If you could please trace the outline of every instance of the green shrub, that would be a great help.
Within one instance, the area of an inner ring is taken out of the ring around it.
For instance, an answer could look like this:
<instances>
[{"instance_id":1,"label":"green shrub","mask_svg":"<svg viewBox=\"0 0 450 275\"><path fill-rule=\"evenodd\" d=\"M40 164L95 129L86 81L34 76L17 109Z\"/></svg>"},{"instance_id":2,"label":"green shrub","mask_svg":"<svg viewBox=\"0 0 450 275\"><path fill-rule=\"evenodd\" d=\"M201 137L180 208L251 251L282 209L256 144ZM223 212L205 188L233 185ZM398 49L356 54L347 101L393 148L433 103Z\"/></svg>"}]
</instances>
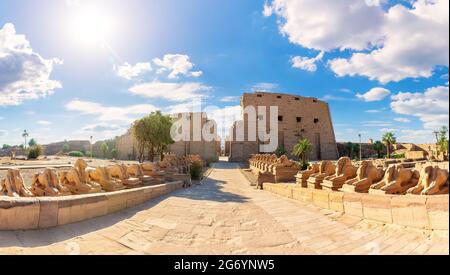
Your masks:
<instances>
[{"instance_id":1,"label":"green shrub","mask_svg":"<svg viewBox=\"0 0 450 275\"><path fill-rule=\"evenodd\" d=\"M84 154L82 152L78 151L70 151L68 155L72 157L84 157Z\"/></svg>"},{"instance_id":2,"label":"green shrub","mask_svg":"<svg viewBox=\"0 0 450 275\"><path fill-rule=\"evenodd\" d=\"M70 148L71 147L67 144L64 144L63 147L63 152L65 153L69 152Z\"/></svg>"},{"instance_id":3,"label":"green shrub","mask_svg":"<svg viewBox=\"0 0 450 275\"><path fill-rule=\"evenodd\" d=\"M288 153L284 146L282 144L280 147L279 146L275 152L275 154L279 157L284 156L282 155L287 155Z\"/></svg>"},{"instance_id":4,"label":"green shrub","mask_svg":"<svg viewBox=\"0 0 450 275\"><path fill-rule=\"evenodd\" d=\"M404 153L402 154L393 154L391 157L391 158L396 159L404 159L405 158L405 154Z\"/></svg>"},{"instance_id":5,"label":"green shrub","mask_svg":"<svg viewBox=\"0 0 450 275\"><path fill-rule=\"evenodd\" d=\"M202 167L203 169L202 163L198 161L194 161L191 166L190 169L190 171L191 179L195 180L199 180L201 176L202 172Z\"/></svg>"},{"instance_id":6,"label":"green shrub","mask_svg":"<svg viewBox=\"0 0 450 275\"><path fill-rule=\"evenodd\" d=\"M118 150L115 148L111 150L111 154L114 159L117 159L118 155Z\"/></svg>"},{"instance_id":7,"label":"green shrub","mask_svg":"<svg viewBox=\"0 0 450 275\"><path fill-rule=\"evenodd\" d=\"M36 145L34 146L29 148L28 155L28 159L36 159L43 153L43 149L41 145Z\"/></svg>"},{"instance_id":8,"label":"green shrub","mask_svg":"<svg viewBox=\"0 0 450 275\"><path fill-rule=\"evenodd\" d=\"M308 169L309 165L310 164L306 162L304 163L299 163L298 166L300 171L304 171Z\"/></svg>"}]
</instances>

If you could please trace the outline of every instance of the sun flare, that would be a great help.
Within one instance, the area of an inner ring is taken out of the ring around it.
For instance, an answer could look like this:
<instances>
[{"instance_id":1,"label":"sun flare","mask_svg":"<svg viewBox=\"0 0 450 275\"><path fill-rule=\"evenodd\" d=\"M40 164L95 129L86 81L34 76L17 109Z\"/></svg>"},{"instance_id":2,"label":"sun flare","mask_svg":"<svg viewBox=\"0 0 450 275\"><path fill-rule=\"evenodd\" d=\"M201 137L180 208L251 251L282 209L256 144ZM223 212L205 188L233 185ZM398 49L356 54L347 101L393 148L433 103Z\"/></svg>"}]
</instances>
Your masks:
<instances>
[{"instance_id":1,"label":"sun flare","mask_svg":"<svg viewBox=\"0 0 450 275\"><path fill-rule=\"evenodd\" d=\"M111 15L106 12L106 10L100 8L94 7L86 7L76 11L72 17L70 21L70 30L71 34L75 40L79 43L86 45L101 45L105 43L107 39L111 34L113 27L114 22Z\"/></svg>"}]
</instances>

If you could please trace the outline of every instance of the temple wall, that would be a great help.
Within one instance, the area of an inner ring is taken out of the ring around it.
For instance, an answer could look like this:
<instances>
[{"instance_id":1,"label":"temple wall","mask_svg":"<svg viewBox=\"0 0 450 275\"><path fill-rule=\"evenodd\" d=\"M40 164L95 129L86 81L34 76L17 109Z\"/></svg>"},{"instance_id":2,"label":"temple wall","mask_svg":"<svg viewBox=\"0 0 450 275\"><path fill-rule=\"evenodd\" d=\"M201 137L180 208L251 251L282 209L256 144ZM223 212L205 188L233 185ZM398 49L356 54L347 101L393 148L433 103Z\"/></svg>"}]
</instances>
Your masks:
<instances>
[{"instance_id":1,"label":"temple wall","mask_svg":"<svg viewBox=\"0 0 450 275\"><path fill-rule=\"evenodd\" d=\"M420 196L412 195L380 195L356 193L348 193L332 191L303 188L293 184L280 184L264 183L264 190L271 192L278 195L314 205L318 207L344 213L348 215L379 222L430 230L449 230L449 195Z\"/></svg>"},{"instance_id":2,"label":"temple wall","mask_svg":"<svg viewBox=\"0 0 450 275\"><path fill-rule=\"evenodd\" d=\"M266 106L266 114L257 113L256 124L258 125L262 115L270 116L269 106L278 106L278 138L279 146L284 146L290 155L294 146L300 138L306 138L312 143L313 149L309 157L312 161L321 159L334 160L338 158L338 154L332 121L328 104L317 99L285 94L256 92L252 94L245 93L241 100L241 107L244 109L249 106L253 106L257 109L260 106ZM231 160L236 161L246 161L250 155L259 153L259 147L257 142L253 142L254 146L249 146L248 143L253 143L249 139L247 131L249 123L254 123L254 119L244 114L243 120L236 124L233 130L233 141L231 145ZM244 141L238 141L236 137L236 125L239 123L245 127ZM269 122L267 121L266 129L269 129Z\"/></svg>"},{"instance_id":3,"label":"temple wall","mask_svg":"<svg viewBox=\"0 0 450 275\"><path fill-rule=\"evenodd\" d=\"M57 197L19 198L4 197L0 196L0 230L24 230L43 229L78 222L89 219L106 215L130 208L182 188L183 183L180 181L176 181L158 185L113 192L84 195Z\"/></svg>"}]
</instances>

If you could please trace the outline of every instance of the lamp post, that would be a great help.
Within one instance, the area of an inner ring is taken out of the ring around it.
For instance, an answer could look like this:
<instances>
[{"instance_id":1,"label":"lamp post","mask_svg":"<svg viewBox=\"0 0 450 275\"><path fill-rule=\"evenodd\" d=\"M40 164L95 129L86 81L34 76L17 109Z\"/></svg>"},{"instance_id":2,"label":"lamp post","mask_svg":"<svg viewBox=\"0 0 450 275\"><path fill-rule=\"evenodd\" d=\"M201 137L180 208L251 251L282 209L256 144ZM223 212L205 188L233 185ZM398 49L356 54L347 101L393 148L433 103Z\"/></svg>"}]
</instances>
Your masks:
<instances>
[{"instance_id":1,"label":"lamp post","mask_svg":"<svg viewBox=\"0 0 450 275\"><path fill-rule=\"evenodd\" d=\"M360 161L362 161L362 147L361 134L358 134L359 138L359 151Z\"/></svg>"},{"instance_id":2,"label":"lamp post","mask_svg":"<svg viewBox=\"0 0 450 275\"><path fill-rule=\"evenodd\" d=\"M93 156L93 150L92 152L93 148L92 143L93 136L90 136L90 152L91 156L90 156L92 160Z\"/></svg>"}]
</instances>

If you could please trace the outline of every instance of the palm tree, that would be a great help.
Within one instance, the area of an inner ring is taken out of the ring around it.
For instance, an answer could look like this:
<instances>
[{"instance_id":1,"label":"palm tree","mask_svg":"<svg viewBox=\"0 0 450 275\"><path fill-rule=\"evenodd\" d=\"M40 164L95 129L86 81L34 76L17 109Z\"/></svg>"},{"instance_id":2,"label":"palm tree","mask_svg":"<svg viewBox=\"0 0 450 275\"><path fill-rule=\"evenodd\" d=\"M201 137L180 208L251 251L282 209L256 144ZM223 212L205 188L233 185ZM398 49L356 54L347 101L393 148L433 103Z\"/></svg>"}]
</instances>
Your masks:
<instances>
[{"instance_id":1,"label":"palm tree","mask_svg":"<svg viewBox=\"0 0 450 275\"><path fill-rule=\"evenodd\" d=\"M27 141L27 137L28 139L29 134L26 129L25 131L24 129L24 133L23 131L22 136L25 140L24 145L24 149L26 149Z\"/></svg>"},{"instance_id":2,"label":"palm tree","mask_svg":"<svg viewBox=\"0 0 450 275\"><path fill-rule=\"evenodd\" d=\"M351 142L347 142L346 144L346 148L348 152L348 157L352 158L353 154L353 152L355 148L354 144Z\"/></svg>"},{"instance_id":3,"label":"palm tree","mask_svg":"<svg viewBox=\"0 0 450 275\"><path fill-rule=\"evenodd\" d=\"M376 152L377 150L378 158L379 158L383 157L381 155L382 150L383 152L384 147L383 143L381 141L377 141L373 144L373 148Z\"/></svg>"},{"instance_id":4,"label":"palm tree","mask_svg":"<svg viewBox=\"0 0 450 275\"><path fill-rule=\"evenodd\" d=\"M390 147L394 144L396 143L396 138L393 132L388 132L384 134L382 138L383 143L386 145L387 149L387 158L390 158Z\"/></svg>"},{"instance_id":5,"label":"palm tree","mask_svg":"<svg viewBox=\"0 0 450 275\"><path fill-rule=\"evenodd\" d=\"M300 139L294 147L293 150L292 154L300 158L302 169L307 163L307 158L306 160L307 155L312 149L312 145L308 139Z\"/></svg>"}]
</instances>

